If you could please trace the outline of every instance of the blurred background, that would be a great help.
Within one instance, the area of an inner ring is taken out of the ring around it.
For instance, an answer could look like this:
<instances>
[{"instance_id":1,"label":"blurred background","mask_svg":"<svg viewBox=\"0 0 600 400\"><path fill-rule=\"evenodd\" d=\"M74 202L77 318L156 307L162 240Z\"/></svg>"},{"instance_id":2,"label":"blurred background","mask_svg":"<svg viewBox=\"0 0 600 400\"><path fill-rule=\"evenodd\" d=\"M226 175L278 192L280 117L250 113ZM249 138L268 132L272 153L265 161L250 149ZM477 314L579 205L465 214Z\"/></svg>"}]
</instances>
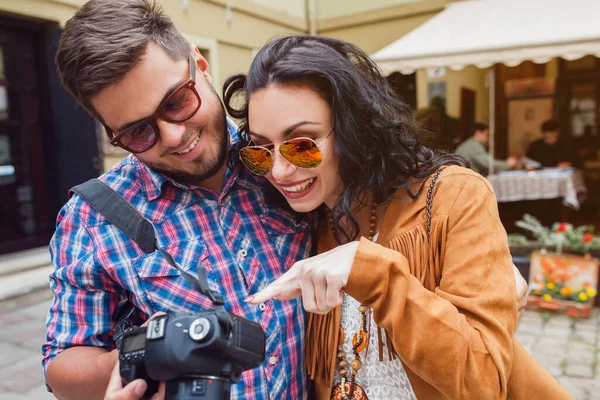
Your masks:
<instances>
[{"instance_id":1,"label":"blurred background","mask_svg":"<svg viewBox=\"0 0 600 400\"><path fill-rule=\"evenodd\" d=\"M355 43L373 57L396 92L413 108L425 144L451 153L473 137L473 131L483 126L485 132L479 141L489 155L485 172L496 192L501 218L508 232L515 265L532 284L532 297L577 302L567 313L571 305L536 305L537 311L528 311L519 332L524 343L580 399L592 398L600 387L600 375L596 383L598 315L593 307L599 268L593 259L600 254L600 99L600 1L596 0L249 0L161 0L165 10L189 41L197 46L208 61L215 88L220 94L222 82L231 74L247 72L254 55L269 39L282 35L306 33L333 37ZM43 339L43 311L49 297L47 276L50 268L47 247L59 208L66 202L69 188L106 171L127 154L109 144L100 126L61 88L53 60L63 25L85 1L81 0L0 0L0 314L5 310L4 323L15 324L18 333L25 323L36 327L35 346ZM541 249L590 259L585 282L589 299L577 301L568 296L552 291L544 277L536 279L534 261ZM24 366L16 374L10 356L0 363L0 399L35 398L41 395L38 363L33 378L23 381L30 367ZM546 141L541 124L551 120L561 146L549 142L539 160L532 157L532 145ZM0 336L0 353L17 355L12 348L22 346L23 335ZM547 164L542 160L548 153L572 148L567 164ZM511 160L509 169L494 162Z\"/></svg>"}]
</instances>

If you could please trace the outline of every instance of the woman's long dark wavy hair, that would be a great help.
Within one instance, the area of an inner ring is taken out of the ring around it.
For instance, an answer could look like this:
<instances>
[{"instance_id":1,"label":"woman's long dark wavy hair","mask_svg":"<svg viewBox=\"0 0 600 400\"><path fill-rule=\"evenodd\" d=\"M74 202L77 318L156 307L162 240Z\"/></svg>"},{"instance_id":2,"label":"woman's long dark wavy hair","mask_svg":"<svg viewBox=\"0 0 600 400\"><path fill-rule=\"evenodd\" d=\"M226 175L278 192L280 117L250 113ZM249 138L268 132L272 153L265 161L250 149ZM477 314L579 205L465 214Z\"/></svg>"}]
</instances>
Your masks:
<instances>
[{"instance_id":1,"label":"woman's long dark wavy hair","mask_svg":"<svg viewBox=\"0 0 600 400\"><path fill-rule=\"evenodd\" d=\"M238 145L238 150L249 141L248 110L248 101L255 92L270 85L306 84L317 91L330 105L333 117L334 148L339 161L339 174L343 182L344 190L332 210L334 231L339 244L357 239L360 231L359 224L352 215L352 210L365 199L365 195L372 193L377 204L382 204L391 200L398 188L404 188L410 197L415 199L421 194L425 180L441 166L449 164L464 165L464 160L457 156L437 153L418 143L412 110L399 99L368 55L352 44L340 40L319 36L299 35L275 39L262 48L256 56L247 75L240 74L231 77L225 82L223 96L226 109L231 116L240 120L240 132L243 140ZM414 192L406 184L408 178L415 178L422 182Z\"/></svg>"}]
</instances>

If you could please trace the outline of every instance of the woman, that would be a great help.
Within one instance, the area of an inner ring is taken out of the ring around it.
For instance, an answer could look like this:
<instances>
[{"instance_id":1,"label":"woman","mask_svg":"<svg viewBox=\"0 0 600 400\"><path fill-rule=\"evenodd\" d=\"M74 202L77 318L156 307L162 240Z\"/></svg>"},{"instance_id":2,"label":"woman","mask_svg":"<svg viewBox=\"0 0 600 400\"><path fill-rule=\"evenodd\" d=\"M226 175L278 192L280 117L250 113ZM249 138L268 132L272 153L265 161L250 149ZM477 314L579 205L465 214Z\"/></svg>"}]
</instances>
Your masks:
<instances>
[{"instance_id":1,"label":"woman","mask_svg":"<svg viewBox=\"0 0 600 400\"><path fill-rule=\"evenodd\" d=\"M311 377L316 381L317 398L424 399L571 398L558 384L513 338L517 317L517 300L506 235L498 216L496 199L487 180L463 167L461 158L436 154L418 143L410 109L396 97L367 54L345 42L322 37L297 36L273 40L258 53L247 76L237 74L225 83L225 105L232 116L241 120L241 132L248 142L240 144L239 155L248 169L258 175L264 175L297 212L320 211L319 255L296 263L285 275L246 301L257 304L274 297L283 300L301 295L308 314L306 361Z\"/></svg>"}]
</instances>

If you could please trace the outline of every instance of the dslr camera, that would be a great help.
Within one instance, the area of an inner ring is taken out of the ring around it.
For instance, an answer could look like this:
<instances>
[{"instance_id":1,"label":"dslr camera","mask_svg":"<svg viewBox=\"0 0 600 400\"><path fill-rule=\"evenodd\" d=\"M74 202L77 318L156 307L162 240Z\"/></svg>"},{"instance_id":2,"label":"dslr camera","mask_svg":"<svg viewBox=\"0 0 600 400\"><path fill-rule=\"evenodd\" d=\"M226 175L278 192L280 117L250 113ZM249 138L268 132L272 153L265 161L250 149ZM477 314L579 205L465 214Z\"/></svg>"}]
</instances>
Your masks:
<instances>
[{"instance_id":1,"label":"dslr camera","mask_svg":"<svg viewBox=\"0 0 600 400\"><path fill-rule=\"evenodd\" d=\"M260 366L265 359L265 335L260 325L221 309L192 313L174 313L160 316L149 321L147 327L134 327L124 332L120 346L120 376L128 382L141 378L148 382L147 399L157 391L159 381L166 381L166 400L230 399L230 384L237 382L242 372Z\"/></svg>"}]
</instances>

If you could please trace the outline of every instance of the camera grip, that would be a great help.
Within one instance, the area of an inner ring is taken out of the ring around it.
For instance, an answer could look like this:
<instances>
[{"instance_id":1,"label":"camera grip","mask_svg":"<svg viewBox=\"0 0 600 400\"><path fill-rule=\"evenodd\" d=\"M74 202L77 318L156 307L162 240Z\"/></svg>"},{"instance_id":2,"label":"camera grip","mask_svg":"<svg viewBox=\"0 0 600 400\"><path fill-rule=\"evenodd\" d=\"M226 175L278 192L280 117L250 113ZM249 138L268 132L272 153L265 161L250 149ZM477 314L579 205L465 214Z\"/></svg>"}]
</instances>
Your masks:
<instances>
[{"instance_id":1,"label":"camera grip","mask_svg":"<svg viewBox=\"0 0 600 400\"><path fill-rule=\"evenodd\" d=\"M130 364L126 364L122 362L120 362L120 366L119 367L120 371L120 375L125 383L128 383L136 379L145 377L142 374L138 373L136 365Z\"/></svg>"},{"instance_id":2,"label":"camera grip","mask_svg":"<svg viewBox=\"0 0 600 400\"><path fill-rule=\"evenodd\" d=\"M124 383L127 384L137 379L144 379L147 384L147 390L141 400L147 400L151 398L153 394L157 392L159 388L159 382L148 377L144 366L139 364L131 364L124 362L120 362L119 368L121 377Z\"/></svg>"}]
</instances>

